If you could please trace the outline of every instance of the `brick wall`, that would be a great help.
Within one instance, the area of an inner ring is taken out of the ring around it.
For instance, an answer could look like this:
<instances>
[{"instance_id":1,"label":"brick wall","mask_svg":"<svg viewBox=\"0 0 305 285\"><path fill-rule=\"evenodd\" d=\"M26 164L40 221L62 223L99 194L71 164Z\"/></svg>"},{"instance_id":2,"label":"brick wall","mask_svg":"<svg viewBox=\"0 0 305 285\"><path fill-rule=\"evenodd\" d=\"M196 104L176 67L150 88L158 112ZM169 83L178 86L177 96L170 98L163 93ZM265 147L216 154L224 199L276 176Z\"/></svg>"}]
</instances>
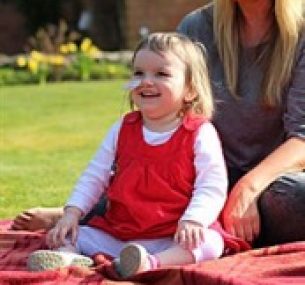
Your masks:
<instances>
[{"instance_id":1,"label":"brick wall","mask_svg":"<svg viewBox=\"0 0 305 285\"><path fill-rule=\"evenodd\" d=\"M210 0L112 0L107 0L107 3L102 0L92 0L96 6L94 10L96 20L90 34L98 45L102 48L108 50L114 50L120 48L124 48L133 49L140 38L139 32L140 26L146 26L150 32L159 31L174 31L177 25L185 14L207 3ZM26 28L27 21L33 22L29 15L22 15L16 8L13 1L0 1L0 53L11 54L22 52L30 32ZM70 25L70 18L66 14L68 4L72 7L67 10L72 13L74 18L78 16L78 12L72 8L76 5L76 1L72 0L67 3L67 0L58 0L59 5L54 6L54 10L60 17L64 17ZM116 9L115 3L120 6L119 13L115 13ZM38 9L32 3L32 9ZM73 23L73 30L75 23Z\"/></svg>"},{"instance_id":2,"label":"brick wall","mask_svg":"<svg viewBox=\"0 0 305 285\"><path fill-rule=\"evenodd\" d=\"M20 52L23 50L27 35L25 29L25 19L16 9L13 4L12 5L9 0L7 3L0 3L0 54L2 53L10 55Z\"/></svg>"},{"instance_id":3,"label":"brick wall","mask_svg":"<svg viewBox=\"0 0 305 285\"><path fill-rule=\"evenodd\" d=\"M139 33L140 26L146 26L150 32L159 31L173 31L184 15L190 11L195 9L210 1L207 0L125 0L126 9L125 14L125 35L127 48L133 48L140 38Z\"/></svg>"}]
</instances>

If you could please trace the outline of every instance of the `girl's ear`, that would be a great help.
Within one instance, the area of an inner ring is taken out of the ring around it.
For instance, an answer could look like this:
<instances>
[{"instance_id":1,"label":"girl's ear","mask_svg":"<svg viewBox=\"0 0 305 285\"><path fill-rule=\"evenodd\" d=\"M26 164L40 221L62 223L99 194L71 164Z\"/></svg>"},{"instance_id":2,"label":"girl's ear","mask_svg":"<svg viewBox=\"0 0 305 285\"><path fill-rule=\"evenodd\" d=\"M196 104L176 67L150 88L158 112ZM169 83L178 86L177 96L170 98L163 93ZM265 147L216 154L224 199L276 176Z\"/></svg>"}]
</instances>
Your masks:
<instances>
[{"instance_id":1,"label":"girl's ear","mask_svg":"<svg viewBox=\"0 0 305 285\"><path fill-rule=\"evenodd\" d=\"M186 88L185 96L184 97L184 101L186 102L190 102L194 101L197 96L197 94L196 94L191 86L190 86Z\"/></svg>"}]
</instances>

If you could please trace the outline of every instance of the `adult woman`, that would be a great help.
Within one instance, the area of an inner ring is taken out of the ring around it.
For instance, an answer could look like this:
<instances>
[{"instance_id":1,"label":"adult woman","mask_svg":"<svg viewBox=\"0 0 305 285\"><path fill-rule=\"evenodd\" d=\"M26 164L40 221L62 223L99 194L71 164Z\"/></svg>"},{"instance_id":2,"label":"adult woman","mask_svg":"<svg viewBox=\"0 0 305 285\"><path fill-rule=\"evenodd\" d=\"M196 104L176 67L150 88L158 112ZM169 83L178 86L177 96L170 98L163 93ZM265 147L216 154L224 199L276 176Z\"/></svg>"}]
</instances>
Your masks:
<instances>
[{"instance_id":1,"label":"adult woman","mask_svg":"<svg viewBox=\"0 0 305 285\"><path fill-rule=\"evenodd\" d=\"M231 185L231 192L223 214L224 226L230 232L251 242L258 236L263 244L270 244L301 239L305 239L305 229L302 225L305 221L305 138L305 58L304 1L274 0L214 0L212 5L198 9L185 17L178 27L179 31L206 45L217 108L214 123L222 139Z\"/></svg>"},{"instance_id":2,"label":"adult woman","mask_svg":"<svg viewBox=\"0 0 305 285\"><path fill-rule=\"evenodd\" d=\"M223 213L225 228L232 233L251 242L259 237L259 244L272 244L289 241L305 239L305 203L305 159L305 59L304 0L214 0L212 4L197 10L186 16L178 27L179 31L203 43L206 47L217 108L214 122L222 140L229 172L231 193ZM17 227L24 225L21 218L16 217Z\"/></svg>"}]
</instances>

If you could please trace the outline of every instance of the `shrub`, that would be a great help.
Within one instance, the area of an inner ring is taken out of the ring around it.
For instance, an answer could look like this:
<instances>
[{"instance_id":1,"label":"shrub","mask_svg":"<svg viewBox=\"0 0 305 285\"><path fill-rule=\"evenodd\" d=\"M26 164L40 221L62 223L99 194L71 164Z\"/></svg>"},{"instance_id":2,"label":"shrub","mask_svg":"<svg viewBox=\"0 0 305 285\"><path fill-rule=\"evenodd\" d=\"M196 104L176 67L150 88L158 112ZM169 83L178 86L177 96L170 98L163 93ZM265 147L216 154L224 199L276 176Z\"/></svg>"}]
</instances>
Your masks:
<instances>
[{"instance_id":1,"label":"shrub","mask_svg":"<svg viewBox=\"0 0 305 285\"><path fill-rule=\"evenodd\" d=\"M13 62L10 67L2 67L0 74L0 85L32 83L38 83L43 84L49 81L72 80L90 80L122 78L128 77L130 73L129 68L126 63L108 60L106 55L103 59L103 52L96 47L92 42L90 38L84 38L78 45L75 41L79 38L76 33L68 31L68 27L64 21L60 21L58 26L49 25L44 28L40 28L34 36L29 39L29 52L25 55L18 56Z\"/></svg>"},{"instance_id":2,"label":"shrub","mask_svg":"<svg viewBox=\"0 0 305 285\"><path fill-rule=\"evenodd\" d=\"M102 60L100 61L96 61L93 63L90 75L90 80L117 79L124 79L130 77L130 70L128 66L123 63ZM15 67L15 68L6 66L0 68L0 86L10 85L27 84L35 84L39 83L39 79L37 75L33 74L28 70ZM71 65L67 65L59 70L55 73L50 72L46 78L47 82L52 82L61 80L66 81L77 81L81 80L79 72L75 65ZM51 69L54 71L55 66Z\"/></svg>"},{"instance_id":3,"label":"shrub","mask_svg":"<svg viewBox=\"0 0 305 285\"><path fill-rule=\"evenodd\" d=\"M21 84L25 84L36 83L35 78L28 72L24 70L17 70L7 67L2 67L4 68L0 68L0 86L11 85Z\"/></svg>"}]
</instances>

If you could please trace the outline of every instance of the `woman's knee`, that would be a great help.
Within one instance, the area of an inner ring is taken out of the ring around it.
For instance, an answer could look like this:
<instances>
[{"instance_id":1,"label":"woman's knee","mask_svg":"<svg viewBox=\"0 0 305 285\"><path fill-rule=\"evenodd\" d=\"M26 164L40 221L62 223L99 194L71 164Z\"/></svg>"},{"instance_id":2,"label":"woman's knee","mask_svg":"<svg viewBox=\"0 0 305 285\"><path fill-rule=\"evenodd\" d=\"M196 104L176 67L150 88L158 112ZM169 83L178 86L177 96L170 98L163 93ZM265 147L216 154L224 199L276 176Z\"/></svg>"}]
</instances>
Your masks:
<instances>
[{"instance_id":1,"label":"woman's knee","mask_svg":"<svg viewBox=\"0 0 305 285\"><path fill-rule=\"evenodd\" d=\"M269 186L262 194L258 202L261 219L261 232L259 240L260 245L269 245L300 240L305 240L305 228L302 226L305 222L305 172L284 175Z\"/></svg>"}]
</instances>

